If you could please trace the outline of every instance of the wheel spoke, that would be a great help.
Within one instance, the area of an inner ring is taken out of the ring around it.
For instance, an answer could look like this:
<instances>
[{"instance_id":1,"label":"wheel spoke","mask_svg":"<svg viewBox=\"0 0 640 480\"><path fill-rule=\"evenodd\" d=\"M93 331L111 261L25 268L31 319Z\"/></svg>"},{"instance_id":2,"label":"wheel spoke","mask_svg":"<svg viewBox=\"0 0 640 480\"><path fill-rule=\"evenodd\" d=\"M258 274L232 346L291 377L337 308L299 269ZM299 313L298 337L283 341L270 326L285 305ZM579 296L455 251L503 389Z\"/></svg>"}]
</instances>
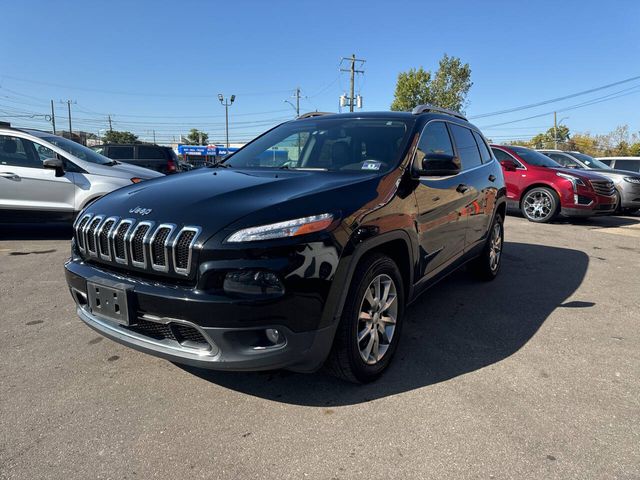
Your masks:
<instances>
[{"instance_id":1,"label":"wheel spoke","mask_svg":"<svg viewBox=\"0 0 640 480\"><path fill-rule=\"evenodd\" d=\"M396 299L397 296L395 295L389 295L387 300L382 309L381 308L381 313L383 313L387 311L389 309Z\"/></svg>"},{"instance_id":2,"label":"wheel spoke","mask_svg":"<svg viewBox=\"0 0 640 480\"><path fill-rule=\"evenodd\" d=\"M371 334L372 328L372 326L370 325L366 325L364 329L359 332L358 335L357 340L359 344L366 336Z\"/></svg>"},{"instance_id":3,"label":"wheel spoke","mask_svg":"<svg viewBox=\"0 0 640 480\"><path fill-rule=\"evenodd\" d=\"M370 285L366 290L365 293L365 298L369 305L373 307L375 302L375 301L372 294L371 287Z\"/></svg>"},{"instance_id":4,"label":"wheel spoke","mask_svg":"<svg viewBox=\"0 0 640 480\"><path fill-rule=\"evenodd\" d=\"M374 345L374 335L373 333L369 336L369 340L367 343L365 347L361 352L365 361L369 361L368 360L371 354L372 349Z\"/></svg>"},{"instance_id":5,"label":"wheel spoke","mask_svg":"<svg viewBox=\"0 0 640 480\"><path fill-rule=\"evenodd\" d=\"M381 297L381 281L379 276L375 278L374 285L374 294L375 300L379 301Z\"/></svg>"},{"instance_id":6,"label":"wheel spoke","mask_svg":"<svg viewBox=\"0 0 640 480\"><path fill-rule=\"evenodd\" d=\"M378 361L379 359L379 349L380 343L379 334L377 330L374 330L372 335L373 339L372 353L374 361Z\"/></svg>"}]
</instances>

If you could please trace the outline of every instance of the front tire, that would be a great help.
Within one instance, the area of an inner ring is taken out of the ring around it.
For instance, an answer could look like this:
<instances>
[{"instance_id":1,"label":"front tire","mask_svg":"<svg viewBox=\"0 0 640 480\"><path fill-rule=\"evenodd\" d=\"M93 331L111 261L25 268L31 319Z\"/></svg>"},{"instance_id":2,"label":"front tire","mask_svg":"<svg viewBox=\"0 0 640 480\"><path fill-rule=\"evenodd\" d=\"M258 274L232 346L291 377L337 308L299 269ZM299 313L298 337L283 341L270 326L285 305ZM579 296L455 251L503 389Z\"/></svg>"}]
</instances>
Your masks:
<instances>
[{"instance_id":1,"label":"front tire","mask_svg":"<svg viewBox=\"0 0 640 480\"><path fill-rule=\"evenodd\" d=\"M390 258L381 254L376 254L364 259L358 266L354 274L330 355L325 366L330 373L343 379L355 383L368 383L378 378L389 365L396 350L400 337L404 307L404 293L402 277L396 263Z\"/></svg>"},{"instance_id":2,"label":"front tire","mask_svg":"<svg viewBox=\"0 0 640 480\"><path fill-rule=\"evenodd\" d=\"M526 193L522 199L521 206L521 210L524 216L530 221L537 223L547 223L553 220L557 214L558 208L560 203L557 193L552 189L544 187L538 187L532 189Z\"/></svg>"}]
</instances>

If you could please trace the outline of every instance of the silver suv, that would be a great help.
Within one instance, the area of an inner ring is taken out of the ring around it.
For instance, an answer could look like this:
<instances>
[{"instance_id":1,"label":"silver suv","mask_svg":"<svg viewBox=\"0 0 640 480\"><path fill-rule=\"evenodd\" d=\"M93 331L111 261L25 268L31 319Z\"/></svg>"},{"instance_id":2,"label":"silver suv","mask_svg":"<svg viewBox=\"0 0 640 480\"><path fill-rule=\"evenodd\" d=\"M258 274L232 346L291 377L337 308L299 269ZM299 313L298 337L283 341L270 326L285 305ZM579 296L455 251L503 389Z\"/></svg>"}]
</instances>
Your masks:
<instances>
[{"instance_id":1,"label":"silver suv","mask_svg":"<svg viewBox=\"0 0 640 480\"><path fill-rule=\"evenodd\" d=\"M618 206L616 210L625 213L631 213L640 209L640 173L626 170L614 169L602 162L588 155L579 152L544 149L538 150L567 168L588 169L613 181L616 189L616 193L618 200Z\"/></svg>"},{"instance_id":2,"label":"silver suv","mask_svg":"<svg viewBox=\"0 0 640 480\"><path fill-rule=\"evenodd\" d=\"M42 131L12 128L8 123L0 123L0 222L69 221L88 204L100 197L121 187L163 175L145 168L119 163L103 156L71 140Z\"/></svg>"}]
</instances>

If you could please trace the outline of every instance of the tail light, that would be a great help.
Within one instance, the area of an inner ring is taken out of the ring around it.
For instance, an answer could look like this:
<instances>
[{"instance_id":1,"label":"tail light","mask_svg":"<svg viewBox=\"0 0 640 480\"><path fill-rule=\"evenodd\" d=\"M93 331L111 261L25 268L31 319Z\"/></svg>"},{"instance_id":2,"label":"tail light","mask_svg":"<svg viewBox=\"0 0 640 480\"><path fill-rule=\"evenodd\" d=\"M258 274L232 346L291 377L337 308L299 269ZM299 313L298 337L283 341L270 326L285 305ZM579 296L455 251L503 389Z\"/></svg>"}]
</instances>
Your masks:
<instances>
[{"instance_id":1,"label":"tail light","mask_svg":"<svg viewBox=\"0 0 640 480\"><path fill-rule=\"evenodd\" d=\"M174 160L173 159L169 159L167 162L167 172L170 173L175 173L176 171L176 164Z\"/></svg>"}]
</instances>

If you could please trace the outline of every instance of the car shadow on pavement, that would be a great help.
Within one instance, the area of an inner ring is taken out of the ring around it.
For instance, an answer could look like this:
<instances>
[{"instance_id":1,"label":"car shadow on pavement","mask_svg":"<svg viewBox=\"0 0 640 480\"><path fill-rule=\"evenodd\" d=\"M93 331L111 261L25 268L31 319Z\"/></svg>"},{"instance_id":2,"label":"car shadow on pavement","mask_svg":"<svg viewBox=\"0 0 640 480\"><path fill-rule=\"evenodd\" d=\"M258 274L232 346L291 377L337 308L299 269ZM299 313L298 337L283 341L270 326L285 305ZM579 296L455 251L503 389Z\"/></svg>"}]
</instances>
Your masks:
<instances>
[{"instance_id":1,"label":"car shadow on pavement","mask_svg":"<svg viewBox=\"0 0 640 480\"><path fill-rule=\"evenodd\" d=\"M428 386L489 366L507 358L525 345L557 307L590 308L594 302L564 303L580 286L587 271L589 259L585 253L571 249L521 243L505 242L502 270L495 281L486 283L476 281L466 270L459 271L430 289L406 310L404 330L394 361L386 373L376 382L366 385L353 385L320 372L315 374L300 374L283 371L247 373L213 371L187 367L182 368L207 381L247 394L284 403L312 406L335 406L355 404Z\"/></svg>"},{"instance_id":2,"label":"car shadow on pavement","mask_svg":"<svg viewBox=\"0 0 640 480\"><path fill-rule=\"evenodd\" d=\"M0 241L7 240L71 240L73 233L71 223L67 224L0 224Z\"/></svg>"}]
</instances>

